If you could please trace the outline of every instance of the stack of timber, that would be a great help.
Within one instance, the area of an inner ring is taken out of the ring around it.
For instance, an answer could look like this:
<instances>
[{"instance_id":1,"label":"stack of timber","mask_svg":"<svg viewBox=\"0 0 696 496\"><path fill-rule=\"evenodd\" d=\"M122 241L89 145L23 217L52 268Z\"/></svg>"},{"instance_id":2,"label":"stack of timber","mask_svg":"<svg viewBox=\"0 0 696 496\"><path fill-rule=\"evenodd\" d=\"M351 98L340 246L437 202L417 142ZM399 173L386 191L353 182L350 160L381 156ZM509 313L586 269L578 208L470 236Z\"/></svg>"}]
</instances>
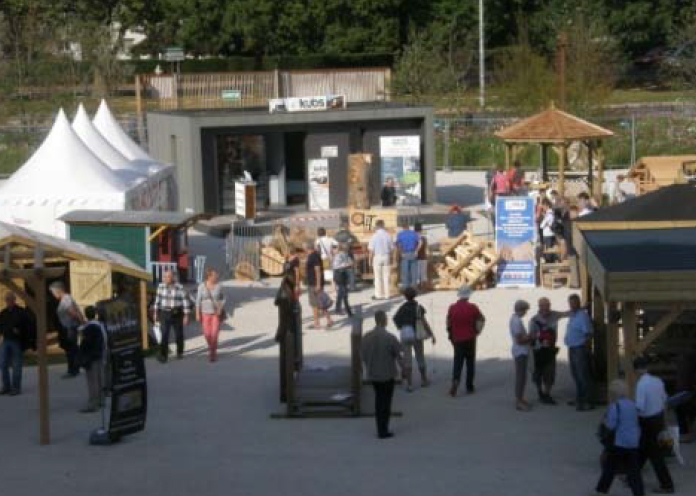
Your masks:
<instances>
[{"instance_id":1,"label":"stack of timber","mask_svg":"<svg viewBox=\"0 0 696 496\"><path fill-rule=\"evenodd\" d=\"M495 268L499 260L499 256L492 241L477 240L472 233L465 231L451 244L443 251L444 261L436 265L435 270L439 278L439 282L435 285L435 289L457 289L464 285L478 289L483 289L492 284Z\"/></svg>"},{"instance_id":2,"label":"stack of timber","mask_svg":"<svg viewBox=\"0 0 696 496\"><path fill-rule=\"evenodd\" d=\"M274 227L273 236L269 244L261 248L260 266L262 271L269 276L280 276L283 274L284 264L287 257L291 252L291 245L289 241L287 232L288 228L279 224Z\"/></svg>"}]
</instances>

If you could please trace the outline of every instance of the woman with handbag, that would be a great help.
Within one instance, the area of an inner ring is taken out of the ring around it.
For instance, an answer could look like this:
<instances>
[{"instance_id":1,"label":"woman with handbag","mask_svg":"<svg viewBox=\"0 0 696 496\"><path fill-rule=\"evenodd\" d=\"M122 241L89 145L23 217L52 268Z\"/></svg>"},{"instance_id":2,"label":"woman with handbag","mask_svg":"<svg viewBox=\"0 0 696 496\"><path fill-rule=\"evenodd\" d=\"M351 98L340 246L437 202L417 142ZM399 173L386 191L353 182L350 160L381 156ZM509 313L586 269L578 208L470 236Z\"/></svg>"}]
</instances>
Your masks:
<instances>
[{"instance_id":1,"label":"woman with handbag","mask_svg":"<svg viewBox=\"0 0 696 496\"><path fill-rule=\"evenodd\" d=\"M399 330L404 354L403 373L407 391L411 392L413 388L412 382L413 354L415 354L419 369L422 387L428 387L430 382L427 376L427 368L424 351L424 340L431 339L435 344L435 337L425 317L426 310L415 299L417 292L413 287L407 287L403 293L406 300L398 310L393 319L394 323Z\"/></svg>"},{"instance_id":2,"label":"woman with handbag","mask_svg":"<svg viewBox=\"0 0 696 496\"><path fill-rule=\"evenodd\" d=\"M209 348L209 359L211 363L217 361L217 350L220 326L222 321L226 319L225 308L226 300L221 286L219 282L219 274L215 269L207 268L205 274L205 280L199 285L196 300L196 318L201 323L204 335Z\"/></svg>"},{"instance_id":3,"label":"woman with handbag","mask_svg":"<svg viewBox=\"0 0 696 496\"><path fill-rule=\"evenodd\" d=\"M605 418L600 426L599 433L600 440L605 449L602 458L602 472L596 488L597 494L607 494L615 476L620 469L627 474L627 482L634 496L643 496L645 493L641 474L639 449L640 431L638 412L635 402L628 398L628 389L625 382L621 380L613 380L609 387L609 395L610 403Z\"/></svg>"}]
</instances>

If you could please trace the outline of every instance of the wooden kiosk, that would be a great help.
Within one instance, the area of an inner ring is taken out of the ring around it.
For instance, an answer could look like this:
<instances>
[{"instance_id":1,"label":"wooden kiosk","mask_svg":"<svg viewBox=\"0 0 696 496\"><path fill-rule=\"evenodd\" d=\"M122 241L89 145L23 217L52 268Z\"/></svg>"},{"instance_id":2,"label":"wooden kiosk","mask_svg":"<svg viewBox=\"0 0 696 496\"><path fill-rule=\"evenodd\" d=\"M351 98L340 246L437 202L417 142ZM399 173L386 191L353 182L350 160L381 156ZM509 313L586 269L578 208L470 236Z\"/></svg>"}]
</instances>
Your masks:
<instances>
[{"instance_id":1,"label":"wooden kiosk","mask_svg":"<svg viewBox=\"0 0 696 496\"><path fill-rule=\"evenodd\" d=\"M110 299L115 293L131 298L137 302L140 313L143 347L147 346L148 335L146 286L151 276L129 260L119 254L99 249L80 243L71 242L12 225L0 222L0 290L13 291L22 303L35 314L37 323L37 349L39 396L40 440L41 445L50 444L49 397L47 358L49 325L48 306L48 285L55 280L70 280L70 290L78 302L91 304L103 299Z\"/></svg>"},{"instance_id":2,"label":"wooden kiosk","mask_svg":"<svg viewBox=\"0 0 696 496\"><path fill-rule=\"evenodd\" d=\"M593 164L596 156L597 166L595 171L591 164L588 168L586 178L588 187L595 199L599 202L601 198L604 179L604 156L602 148L603 139L614 136L613 132L557 109L552 102L549 109L522 120L494 134L503 140L506 146L506 168L510 169L523 146L534 145L539 145L541 149L542 171L542 181L549 182L548 159L548 150L552 148L557 154L559 159L557 188L560 195L564 197L567 191L566 184L566 174L568 170L568 150L571 143L580 142L586 146L588 151L588 163Z\"/></svg>"},{"instance_id":3,"label":"wooden kiosk","mask_svg":"<svg viewBox=\"0 0 696 496\"><path fill-rule=\"evenodd\" d=\"M632 364L634 358L646 354L651 355L658 371L669 384L674 372L674 356L696 345L696 229L696 186L683 184L669 186L581 218L574 227L574 243L580 259L584 300L589 304L595 327L595 355L597 372L609 382L622 372L632 388L637 378Z\"/></svg>"},{"instance_id":4,"label":"wooden kiosk","mask_svg":"<svg viewBox=\"0 0 696 496\"><path fill-rule=\"evenodd\" d=\"M681 184L689 182L687 178L693 175L696 170L696 155L680 155L678 156L649 156L640 158L636 164L629 170L628 175L629 179L634 182L637 194L641 195L672 184Z\"/></svg>"}]
</instances>

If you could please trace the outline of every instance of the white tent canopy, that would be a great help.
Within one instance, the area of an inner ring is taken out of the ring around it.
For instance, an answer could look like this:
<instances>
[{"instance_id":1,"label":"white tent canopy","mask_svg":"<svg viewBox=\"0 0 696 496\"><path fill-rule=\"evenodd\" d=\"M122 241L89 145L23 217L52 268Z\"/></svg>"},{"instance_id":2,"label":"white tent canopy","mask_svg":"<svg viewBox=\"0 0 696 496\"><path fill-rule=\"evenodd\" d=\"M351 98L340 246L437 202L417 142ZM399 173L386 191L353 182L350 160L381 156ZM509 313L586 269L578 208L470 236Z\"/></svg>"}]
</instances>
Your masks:
<instances>
[{"instance_id":1,"label":"white tent canopy","mask_svg":"<svg viewBox=\"0 0 696 496\"><path fill-rule=\"evenodd\" d=\"M139 146L135 143L121 127L111 112L105 100L102 100L93 120L95 126L99 131L110 143L115 148L129 160L138 160L154 162L152 158Z\"/></svg>"},{"instance_id":2,"label":"white tent canopy","mask_svg":"<svg viewBox=\"0 0 696 496\"><path fill-rule=\"evenodd\" d=\"M56 219L66 212L80 208L88 208L108 210L125 209L129 199L129 186L112 171L80 138L73 130L64 112L61 110L45 140L27 162L0 187L0 220L61 237L65 237L65 226Z\"/></svg>"},{"instance_id":3,"label":"white tent canopy","mask_svg":"<svg viewBox=\"0 0 696 496\"><path fill-rule=\"evenodd\" d=\"M113 170L136 170L139 168L134 164L112 145L99 131L94 125L90 119L83 105L80 103L72 125L75 132L97 157Z\"/></svg>"}]
</instances>

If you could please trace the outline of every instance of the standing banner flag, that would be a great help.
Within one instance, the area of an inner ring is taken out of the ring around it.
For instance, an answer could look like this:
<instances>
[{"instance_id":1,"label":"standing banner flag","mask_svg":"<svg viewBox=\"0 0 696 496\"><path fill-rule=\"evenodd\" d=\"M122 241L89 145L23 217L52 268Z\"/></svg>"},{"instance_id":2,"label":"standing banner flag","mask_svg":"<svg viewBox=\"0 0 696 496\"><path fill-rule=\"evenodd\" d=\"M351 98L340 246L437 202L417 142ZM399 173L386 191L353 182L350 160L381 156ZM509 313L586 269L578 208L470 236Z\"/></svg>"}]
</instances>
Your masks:
<instances>
[{"instance_id":1,"label":"standing banner flag","mask_svg":"<svg viewBox=\"0 0 696 496\"><path fill-rule=\"evenodd\" d=\"M503 197L496 198L496 248L501 257L498 267L498 287L536 287L536 280L535 244L536 238L536 226L534 212L534 199L530 197L518 196Z\"/></svg>"},{"instance_id":2,"label":"standing banner flag","mask_svg":"<svg viewBox=\"0 0 696 496\"><path fill-rule=\"evenodd\" d=\"M309 209L313 211L320 210L328 210L330 206L329 189L330 191L329 168L328 160L327 158L309 160L308 168L309 186Z\"/></svg>"},{"instance_id":3,"label":"standing banner flag","mask_svg":"<svg viewBox=\"0 0 696 496\"><path fill-rule=\"evenodd\" d=\"M421 204L421 197L420 136L406 136L380 137L381 180L383 185L389 179L393 180L396 190L398 204Z\"/></svg>"}]
</instances>

